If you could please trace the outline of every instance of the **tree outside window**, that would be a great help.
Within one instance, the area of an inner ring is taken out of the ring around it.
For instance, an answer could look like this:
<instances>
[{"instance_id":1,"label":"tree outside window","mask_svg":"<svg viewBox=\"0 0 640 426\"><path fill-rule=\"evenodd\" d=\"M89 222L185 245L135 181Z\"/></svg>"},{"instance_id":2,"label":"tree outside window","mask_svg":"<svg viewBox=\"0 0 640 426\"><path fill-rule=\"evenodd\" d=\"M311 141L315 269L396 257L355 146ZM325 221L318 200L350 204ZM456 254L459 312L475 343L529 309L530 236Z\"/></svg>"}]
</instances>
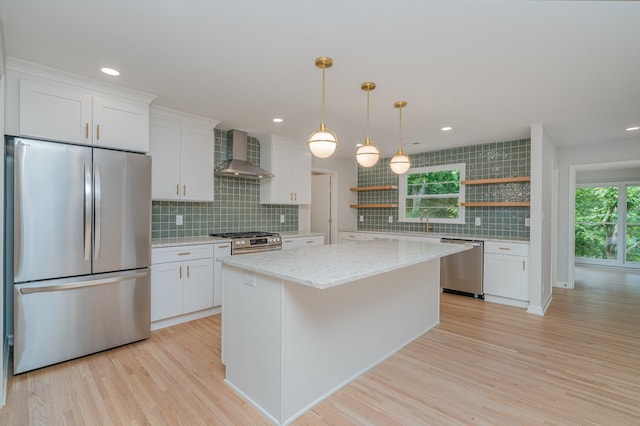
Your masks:
<instances>
[{"instance_id":1,"label":"tree outside window","mask_svg":"<svg viewBox=\"0 0 640 426\"><path fill-rule=\"evenodd\" d=\"M400 221L411 222L418 222L428 215L430 223L464 223L464 208L460 204L464 199L464 185L459 184L464 178L465 163L451 165L416 168L410 169L408 173L400 177Z\"/></svg>"}]
</instances>

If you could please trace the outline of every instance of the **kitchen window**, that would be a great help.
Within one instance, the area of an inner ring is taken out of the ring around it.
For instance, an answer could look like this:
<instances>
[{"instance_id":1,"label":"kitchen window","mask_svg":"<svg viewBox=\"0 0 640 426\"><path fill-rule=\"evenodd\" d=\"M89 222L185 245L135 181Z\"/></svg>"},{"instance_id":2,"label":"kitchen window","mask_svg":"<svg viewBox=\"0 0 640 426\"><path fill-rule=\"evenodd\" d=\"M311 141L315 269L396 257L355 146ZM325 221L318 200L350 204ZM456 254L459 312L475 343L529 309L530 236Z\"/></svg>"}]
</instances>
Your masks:
<instances>
[{"instance_id":1,"label":"kitchen window","mask_svg":"<svg viewBox=\"0 0 640 426\"><path fill-rule=\"evenodd\" d=\"M449 223L464 224L464 207L460 205L465 199L465 186L460 184L465 177L465 163L413 168L399 178L399 221L406 222L423 222L427 216L430 223Z\"/></svg>"}]
</instances>

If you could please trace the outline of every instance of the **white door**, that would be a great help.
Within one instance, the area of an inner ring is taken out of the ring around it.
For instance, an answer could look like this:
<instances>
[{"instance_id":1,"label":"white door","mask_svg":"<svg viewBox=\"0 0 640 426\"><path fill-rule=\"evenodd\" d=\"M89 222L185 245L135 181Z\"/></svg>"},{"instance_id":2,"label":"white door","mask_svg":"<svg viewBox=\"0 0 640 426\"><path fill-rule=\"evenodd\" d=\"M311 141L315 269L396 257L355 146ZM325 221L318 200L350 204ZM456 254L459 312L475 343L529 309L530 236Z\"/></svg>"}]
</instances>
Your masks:
<instances>
[{"instance_id":1,"label":"white door","mask_svg":"<svg viewBox=\"0 0 640 426\"><path fill-rule=\"evenodd\" d=\"M326 174L312 175L312 190L311 219L311 232L315 232L324 233L326 244L331 244L331 224L332 220L331 213L331 175Z\"/></svg>"}]
</instances>

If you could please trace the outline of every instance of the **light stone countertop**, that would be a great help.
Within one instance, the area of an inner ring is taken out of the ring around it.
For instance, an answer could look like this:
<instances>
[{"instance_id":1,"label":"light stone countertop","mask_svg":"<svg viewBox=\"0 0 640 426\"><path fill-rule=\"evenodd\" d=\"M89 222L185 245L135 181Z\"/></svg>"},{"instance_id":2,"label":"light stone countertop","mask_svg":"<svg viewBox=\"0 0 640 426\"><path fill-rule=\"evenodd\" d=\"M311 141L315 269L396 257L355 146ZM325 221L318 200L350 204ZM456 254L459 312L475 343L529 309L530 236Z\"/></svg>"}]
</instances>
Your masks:
<instances>
[{"instance_id":1,"label":"light stone countertop","mask_svg":"<svg viewBox=\"0 0 640 426\"><path fill-rule=\"evenodd\" d=\"M419 237L441 238L464 239L482 241L491 241L507 243L508 242L529 244L530 241L526 239L514 239L494 237L490 237L462 234L447 234L431 232L421 232L385 230L377 230L357 229L354 228L350 229L340 229L339 232L348 232L372 234L377 234Z\"/></svg>"},{"instance_id":2,"label":"light stone countertop","mask_svg":"<svg viewBox=\"0 0 640 426\"><path fill-rule=\"evenodd\" d=\"M371 241L348 241L343 243L279 251L257 253L226 257L219 259L223 264L321 289L325 289L383 273L395 270L469 249L469 245L450 244L416 241L388 240L373 240Z\"/></svg>"},{"instance_id":3,"label":"light stone countertop","mask_svg":"<svg viewBox=\"0 0 640 426\"><path fill-rule=\"evenodd\" d=\"M225 238L213 237L206 235L204 236L183 237L175 238L162 238L152 239L151 244L152 248L179 246L190 245L209 244L226 243L231 242L231 239Z\"/></svg>"}]
</instances>

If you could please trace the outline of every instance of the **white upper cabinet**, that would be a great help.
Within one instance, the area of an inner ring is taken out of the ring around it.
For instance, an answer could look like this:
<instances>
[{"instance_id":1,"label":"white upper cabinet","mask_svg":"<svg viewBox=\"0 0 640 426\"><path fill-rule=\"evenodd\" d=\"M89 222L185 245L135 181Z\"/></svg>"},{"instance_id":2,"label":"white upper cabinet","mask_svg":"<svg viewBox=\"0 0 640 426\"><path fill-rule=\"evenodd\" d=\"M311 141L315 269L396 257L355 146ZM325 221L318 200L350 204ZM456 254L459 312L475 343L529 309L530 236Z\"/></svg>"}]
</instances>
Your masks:
<instances>
[{"instance_id":1,"label":"white upper cabinet","mask_svg":"<svg viewBox=\"0 0 640 426\"><path fill-rule=\"evenodd\" d=\"M265 204L311 204L311 154L307 148L306 144L302 144L274 135L260 138L261 160L261 167L273 173L275 177L261 181L260 203Z\"/></svg>"},{"instance_id":2,"label":"white upper cabinet","mask_svg":"<svg viewBox=\"0 0 640 426\"><path fill-rule=\"evenodd\" d=\"M152 198L160 200L206 201L214 201L214 128L218 122L158 107L152 107L150 123L150 153L152 157Z\"/></svg>"},{"instance_id":3,"label":"white upper cabinet","mask_svg":"<svg viewBox=\"0 0 640 426\"><path fill-rule=\"evenodd\" d=\"M147 152L149 148L149 108L147 104L110 97L96 96L90 91L53 83L49 84L20 79L20 113L19 111L20 135L32 137L142 152Z\"/></svg>"},{"instance_id":4,"label":"white upper cabinet","mask_svg":"<svg viewBox=\"0 0 640 426\"><path fill-rule=\"evenodd\" d=\"M109 84L7 57L6 74L6 112L5 133L14 135L140 152L149 152L149 105L155 96L133 90L125 89Z\"/></svg>"}]
</instances>

